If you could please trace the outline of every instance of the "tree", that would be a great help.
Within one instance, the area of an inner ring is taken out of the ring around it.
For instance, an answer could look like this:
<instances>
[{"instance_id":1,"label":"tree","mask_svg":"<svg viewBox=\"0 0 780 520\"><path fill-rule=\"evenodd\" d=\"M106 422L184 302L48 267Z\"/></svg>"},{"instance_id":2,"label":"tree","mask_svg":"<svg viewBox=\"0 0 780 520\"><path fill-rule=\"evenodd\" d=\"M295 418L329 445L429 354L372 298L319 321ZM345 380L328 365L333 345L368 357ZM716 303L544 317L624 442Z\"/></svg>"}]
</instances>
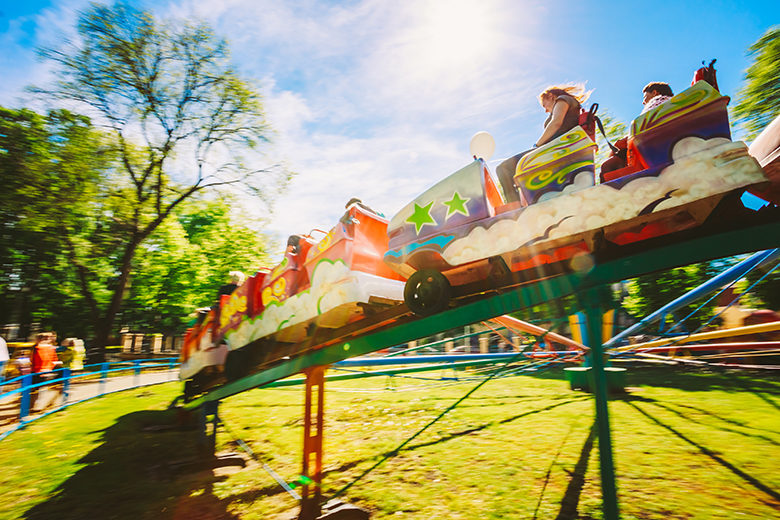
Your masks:
<instances>
[{"instance_id":1,"label":"tree","mask_svg":"<svg viewBox=\"0 0 780 520\"><path fill-rule=\"evenodd\" d=\"M270 264L264 238L237 219L230 199L186 201L178 208L176 217L164 222L148 240L141 245L134 261L129 290L121 312L121 323L136 330L169 333L182 331L190 313L198 307L211 306L215 300L217 287L225 283L227 274L230 270L240 270L251 276L260 266Z\"/></svg>"},{"instance_id":2,"label":"tree","mask_svg":"<svg viewBox=\"0 0 780 520\"><path fill-rule=\"evenodd\" d=\"M628 285L628 295L623 301L623 305L626 310L637 318L642 318L646 316L710 279L730 264L735 262L734 258L715 262L704 262L641 276L630 281ZM712 311L718 302L713 301L688 319L682 328L674 329L678 332L686 330L692 330L703 323L712 315ZM698 308L707 298L694 302L681 308L674 312L675 321L683 318Z\"/></svg>"},{"instance_id":3,"label":"tree","mask_svg":"<svg viewBox=\"0 0 780 520\"><path fill-rule=\"evenodd\" d=\"M109 181L113 157L110 144L90 123L88 118L57 109L44 116L28 110L11 110L0 108L0 204L0 240L4 245L0 250L0 309L8 321L15 320L25 325L35 321L66 326L64 332L73 331L69 327L80 322L78 317L96 306L73 300L73 294L81 292L82 284L90 284L84 270L74 269L69 257L76 253L86 236L93 235L97 250L99 241L92 231L96 228L90 215L93 206L100 204L101 180ZM91 263L95 270L102 264L102 254ZM100 287L92 284L90 294L97 296Z\"/></svg>"},{"instance_id":4,"label":"tree","mask_svg":"<svg viewBox=\"0 0 780 520\"><path fill-rule=\"evenodd\" d=\"M607 137L612 144L619 139L627 136L627 125L612 116L607 111L599 117L601 120ZM599 148L596 154L595 162L597 169L606 160L610 157L611 150L604 137L597 128L596 136ZM598 171L595 173L598 175Z\"/></svg>"},{"instance_id":5,"label":"tree","mask_svg":"<svg viewBox=\"0 0 780 520\"><path fill-rule=\"evenodd\" d=\"M734 108L734 114L742 122L749 133L748 139L755 138L761 130L769 124L780 112L780 27L770 28L758 41L749 47L748 54L754 57L754 62L747 70L745 76L746 85L737 93L738 101Z\"/></svg>"},{"instance_id":6,"label":"tree","mask_svg":"<svg viewBox=\"0 0 780 520\"><path fill-rule=\"evenodd\" d=\"M58 100L76 103L88 112L94 122L112 135L116 142L118 159L116 193L121 193L121 205L109 214L114 233L113 251L106 257L111 263L111 276L105 286L111 295L107 304L100 308L96 328L96 346L106 345L122 303L139 246L186 200L208 188L232 186L240 187L268 202L289 177L281 168L249 169L244 154L252 153L268 136L260 95L232 69L229 63L227 44L202 23L180 23L159 21L150 13L120 2L109 6L94 4L79 16L78 27L79 41L65 44L61 49L43 49L42 55L56 63L58 79L51 88L36 90ZM91 244L68 244L69 253L77 269L89 272L89 265L79 261L79 248L89 249ZM91 283L84 283L81 288L87 300L97 302Z\"/></svg>"},{"instance_id":7,"label":"tree","mask_svg":"<svg viewBox=\"0 0 780 520\"><path fill-rule=\"evenodd\" d=\"M755 283L752 292L758 301L757 303L772 310L780 311L780 268L777 267L777 260L766 266L764 266L749 273L746 278L751 285Z\"/></svg>"},{"instance_id":8,"label":"tree","mask_svg":"<svg viewBox=\"0 0 780 520\"><path fill-rule=\"evenodd\" d=\"M87 337L93 330L96 319L89 311L106 305L112 296L105 286L113 275L116 223L121 224L125 192L113 168L112 142L84 117L60 110L43 115L27 110L0 109L0 184L6 188L0 191L0 238L5 247L0 248L0 315L27 328L32 321L66 336ZM260 226L241 213L235 197L189 198L140 245L133 261L131 278L121 312L121 323L140 331L181 332L189 314L195 307L212 305L216 290L229 270L239 269L249 274L269 262L264 238L253 229ZM80 284L89 282L95 303L86 301ZM68 254L75 244L75 260ZM80 271L73 266L90 266Z\"/></svg>"}]
</instances>

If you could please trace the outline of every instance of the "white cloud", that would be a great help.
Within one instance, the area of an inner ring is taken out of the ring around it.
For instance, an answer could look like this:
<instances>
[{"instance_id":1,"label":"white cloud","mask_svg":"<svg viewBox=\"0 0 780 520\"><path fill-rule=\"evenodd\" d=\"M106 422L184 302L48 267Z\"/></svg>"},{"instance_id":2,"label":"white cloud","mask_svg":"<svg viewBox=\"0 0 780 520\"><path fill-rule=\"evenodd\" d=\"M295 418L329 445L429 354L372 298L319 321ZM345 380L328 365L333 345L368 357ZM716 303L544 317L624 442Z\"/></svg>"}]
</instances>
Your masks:
<instances>
[{"instance_id":1,"label":"white cloud","mask_svg":"<svg viewBox=\"0 0 780 520\"><path fill-rule=\"evenodd\" d=\"M518 124L529 112L543 120L534 97L540 83L533 75L534 61L546 58L531 46L533 18L540 8L529 2L523 22L504 15L511 5L500 1L438 1L401 3L385 0L365 0L344 6L305 1L288 3L229 0L207 7L192 0L177 3L170 13L177 16L202 16L211 20L219 33L228 35L235 56L243 71L262 75L266 110L275 132L273 154L283 159L297 173L288 191L276 204L270 228L279 235L303 232L315 227L328 228L336 223L346 201L355 195L389 216L430 185L469 162L468 139L478 130L492 130L499 142L498 153L509 155L527 147L539 130Z\"/></svg>"},{"instance_id":2,"label":"white cloud","mask_svg":"<svg viewBox=\"0 0 780 520\"><path fill-rule=\"evenodd\" d=\"M160 18L203 18L211 23L218 34L227 37L238 69L262 89L269 121L274 131L267 164L285 162L296 173L288 192L277 201L270 226L277 235L304 232L314 227L327 228L335 224L349 198L357 196L389 217L423 190L468 162L468 139L478 130L489 130L497 137L497 156L506 156L526 148L538 133L543 116L533 96L541 84L535 72L547 57L531 44L535 37L534 19L545 9L535 0L518 3L507 0L432 0L404 3L391 0L363 0L333 4L310 0L279 2L275 0L175 0L163 5L147 3ZM73 0L41 13L37 20L42 37L74 27L73 7L85 6L85 1ZM521 124L534 114L533 126Z\"/></svg>"}]
</instances>

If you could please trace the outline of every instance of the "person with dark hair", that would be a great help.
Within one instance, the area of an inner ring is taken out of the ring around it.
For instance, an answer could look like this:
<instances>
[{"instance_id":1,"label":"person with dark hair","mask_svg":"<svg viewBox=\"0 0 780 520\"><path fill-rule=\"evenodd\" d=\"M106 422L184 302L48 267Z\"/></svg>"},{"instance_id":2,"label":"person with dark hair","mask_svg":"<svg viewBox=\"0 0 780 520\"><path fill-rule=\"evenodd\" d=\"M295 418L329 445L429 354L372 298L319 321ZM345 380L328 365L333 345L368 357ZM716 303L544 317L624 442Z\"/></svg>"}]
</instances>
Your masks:
<instances>
[{"instance_id":1,"label":"person with dark hair","mask_svg":"<svg viewBox=\"0 0 780 520\"><path fill-rule=\"evenodd\" d=\"M301 237L298 235L289 235L287 242L286 253L297 254L299 250Z\"/></svg>"},{"instance_id":2,"label":"person with dark hair","mask_svg":"<svg viewBox=\"0 0 780 520\"><path fill-rule=\"evenodd\" d=\"M654 108L667 101L673 97L673 92L668 83L660 82L652 82L643 87L643 100L642 102L644 106L642 113L644 113Z\"/></svg>"},{"instance_id":3,"label":"person with dark hair","mask_svg":"<svg viewBox=\"0 0 780 520\"><path fill-rule=\"evenodd\" d=\"M542 107L549 115L544 124L544 129L541 135L534 145L534 148L544 145L575 128L579 123L579 116L581 109L581 103L585 102L589 95L585 90L583 85L555 85L547 88L539 94L539 102ZM509 158L503 161L495 170L502 187L507 202L515 202L520 201L519 193L514 183L514 177L518 163L521 157L533 150L532 148Z\"/></svg>"},{"instance_id":4,"label":"person with dark hair","mask_svg":"<svg viewBox=\"0 0 780 520\"><path fill-rule=\"evenodd\" d=\"M644 106L641 115L659 106L673 97L673 92L668 83L660 82L650 82L643 89L643 98L642 103ZM601 183L605 181L604 176L606 173L620 169L627 165L627 137L616 140L615 145L617 152L613 150L610 157L602 164L600 172Z\"/></svg>"}]
</instances>

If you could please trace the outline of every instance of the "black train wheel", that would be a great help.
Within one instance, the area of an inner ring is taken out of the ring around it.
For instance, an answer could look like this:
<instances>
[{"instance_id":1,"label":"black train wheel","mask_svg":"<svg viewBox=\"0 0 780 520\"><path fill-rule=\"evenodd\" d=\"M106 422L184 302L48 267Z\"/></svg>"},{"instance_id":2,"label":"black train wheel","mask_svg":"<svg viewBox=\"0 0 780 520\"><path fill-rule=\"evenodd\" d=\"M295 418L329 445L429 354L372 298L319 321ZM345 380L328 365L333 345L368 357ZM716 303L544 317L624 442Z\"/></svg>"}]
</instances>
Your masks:
<instances>
[{"instance_id":1,"label":"black train wheel","mask_svg":"<svg viewBox=\"0 0 780 520\"><path fill-rule=\"evenodd\" d=\"M429 316L438 313L447 308L451 294L451 287L446 277L438 271L431 269L425 269L415 272L406 282L404 290L404 300L406 304L413 313L420 316Z\"/></svg>"}]
</instances>

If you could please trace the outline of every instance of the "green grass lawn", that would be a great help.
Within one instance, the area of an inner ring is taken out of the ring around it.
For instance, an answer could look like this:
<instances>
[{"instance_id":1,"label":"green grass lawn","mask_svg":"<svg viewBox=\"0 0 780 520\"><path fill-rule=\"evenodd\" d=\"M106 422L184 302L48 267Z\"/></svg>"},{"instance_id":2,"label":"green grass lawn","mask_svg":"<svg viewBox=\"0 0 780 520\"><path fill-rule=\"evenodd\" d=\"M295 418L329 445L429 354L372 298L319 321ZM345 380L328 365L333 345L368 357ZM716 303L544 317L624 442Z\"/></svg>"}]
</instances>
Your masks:
<instances>
[{"instance_id":1,"label":"green grass lawn","mask_svg":"<svg viewBox=\"0 0 780 520\"><path fill-rule=\"evenodd\" d=\"M593 431L594 416L592 396L569 390L559 369L535 376L518 376L492 380L389 460L348 489L345 499L371 510L373 519L447 519L602 518L597 440ZM296 510L296 502L254 461L244 467L211 469L194 463L197 435L194 430L154 428L176 423L176 411L165 410L180 386L168 384L112 395L75 406L33 424L0 442L0 518L58 519L83 518L221 518L266 519L283 518ZM621 516L625 519L780 519L780 379L743 373L674 372L667 368L629 369L630 392L609 402ZM330 496L403 442L475 385L476 381L442 382L399 379L374 379L326 384L326 403L324 495ZM260 459L289 481L300 473L303 389L292 387L247 392L223 401L219 413L231 431L248 443ZM218 452L239 451L237 442L222 428L217 438Z\"/></svg>"}]
</instances>

